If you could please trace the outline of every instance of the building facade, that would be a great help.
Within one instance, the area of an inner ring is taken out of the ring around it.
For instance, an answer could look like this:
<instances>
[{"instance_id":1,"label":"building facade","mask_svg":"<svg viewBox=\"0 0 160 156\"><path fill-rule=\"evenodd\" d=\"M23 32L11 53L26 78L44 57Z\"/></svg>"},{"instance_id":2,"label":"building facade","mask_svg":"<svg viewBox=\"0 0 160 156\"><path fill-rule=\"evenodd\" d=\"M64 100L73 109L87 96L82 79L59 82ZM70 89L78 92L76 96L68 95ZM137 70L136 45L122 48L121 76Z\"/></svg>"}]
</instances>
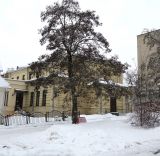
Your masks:
<instances>
[{"instance_id":1,"label":"building facade","mask_svg":"<svg viewBox=\"0 0 160 156\"><path fill-rule=\"evenodd\" d=\"M8 89L10 88L9 83L0 76L0 114L3 114L4 113L4 109L8 102Z\"/></svg>"},{"instance_id":2,"label":"building facade","mask_svg":"<svg viewBox=\"0 0 160 156\"><path fill-rule=\"evenodd\" d=\"M148 63L150 57L152 54L157 52L157 47L156 43L151 49L145 42L145 35L147 34L141 34L137 36L137 53L138 67L140 67L143 63L147 64L147 61Z\"/></svg>"},{"instance_id":3,"label":"building facade","mask_svg":"<svg viewBox=\"0 0 160 156\"><path fill-rule=\"evenodd\" d=\"M24 67L26 68L17 68L16 70L8 71L5 75L6 80L8 81L11 87L9 90L8 102L6 106L5 107L5 113L8 114L12 114L17 110L23 110L29 112L40 112L45 113L54 110L64 111L71 110L72 107L71 102L71 98L69 93L59 93L55 97L55 92L56 88L55 86L51 86L45 87L45 88L41 86L38 91L35 91L35 87L26 82L28 82L34 79L34 77L31 73L29 67ZM78 110L79 110L81 114L95 114L99 113L118 112L126 112L125 99L124 97L119 98L117 99L114 97L108 97L104 92L98 99L94 91L91 87L91 89L87 90L86 94L82 96L78 97ZM122 84L122 77L112 77L113 81L117 83Z\"/></svg>"},{"instance_id":4,"label":"building facade","mask_svg":"<svg viewBox=\"0 0 160 156\"><path fill-rule=\"evenodd\" d=\"M137 45L138 69L138 80L137 87L139 90L139 103L143 102L144 103L153 103L158 104L160 101L160 54L159 56L160 48L160 37L159 39L160 34L160 30L155 30L150 32L149 32L137 36Z\"/></svg>"}]
</instances>

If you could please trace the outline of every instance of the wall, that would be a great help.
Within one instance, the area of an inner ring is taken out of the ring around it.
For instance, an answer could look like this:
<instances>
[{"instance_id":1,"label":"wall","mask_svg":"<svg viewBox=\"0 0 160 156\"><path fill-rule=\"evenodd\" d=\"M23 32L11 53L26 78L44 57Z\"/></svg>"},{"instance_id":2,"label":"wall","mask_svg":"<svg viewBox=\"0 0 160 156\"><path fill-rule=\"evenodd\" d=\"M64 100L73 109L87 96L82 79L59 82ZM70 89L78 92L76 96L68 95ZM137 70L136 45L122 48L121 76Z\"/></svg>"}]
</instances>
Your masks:
<instances>
[{"instance_id":1,"label":"wall","mask_svg":"<svg viewBox=\"0 0 160 156\"><path fill-rule=\"evenodd\" d=\"M50 87L46 88L40 87L39 92L40 90L39 106L36 106L36 96L35 87L29 85L25 83L26 81L19 80L7 79L7 80L10 84L12 88L9 91L9 98L8 105L9 106L5 107L6 113L10 114L14 112L16 99L16 94L15 90L18 89L23 91L24 90L23 106L23 110L31 112L33 111L36 112L41 112L45 113L54 109L57 110L61 111L66 110L70 110L72 109L71 100L70 94L64 94L62 91L57 97L53 97L53 93L54 91L53 86L48 86ZM87 88L86 94L80 97L78 97L78 109L81 113L82 114L90 114L105 113L110 112L110 98L105 94L104 93L101 97L97 98L95 92L92 88L88 89ZM125 112L125 99L126 98L122 97L119 99L117 99L117 111L121 112ZM10 78L19 76L21 78L24 74L28 75L30 73L29 72L28 68L24 68L26 69L19 70L16 72L10 73ZM46 106L42 106L42 98L43 90L47 89L47 93ZM118 77L116 76L112 76L112 80L117 83L122 83L123 80L122 75ZM31 92L35 92L34 101L34 106L30 106Z\"/></svg>"},{"instance_id":2,"label":"wall","mask_svg":"<svg viewBox=\"0 0 160 156\"><path fill-rule=\"evenodd\" d=\"M147 63L150 55L155 52L156 52L157 48L155 45L154 47L150 49L144 42L144 35L146 34L140 34L142 35L138 35L137 38L137 55L138 63L138 67L141 67L139 66L143 64L141 63Z\"/></svg>"},{"instance_id":3,"label":"wall","mask_svg":"<svg viewBox=\"0 0 160 156\"><path fill-rule=\"evenodd\" d=\"M7 76L5 77L12 79L17 80L17 77L19 77L19 80L23 80L23 75L25 75L25 80L29 79L28 78L28 68L24 68L26 67L22 68L21 68L17 70L11 71L6 74Z\"/></svg>"},{"instance_id":4,"label":"wall","mask_svg":"<svg viewBox=\"0 0 160 156\"><path fill-rule=\"evenodd\" d=\"M27 86L24 81L19 81L10 79L6 79L10 85L12 87L9 89L8 104L5 108L6 114L10 114L14 113L16 98L16 90L20 90L24 92L23 105L26 105L26 96Z\"/></svg>"},{"instance_id":5,"label":"wall","mask_svg":"<svg viewBox=\"0 0 160 156\"><path fill-rule=\"evenodd\" d=\"M4 88L0 88L0 114L4 114L4 107L5 93L6 89Z\"/></svg>"}]
</instances>

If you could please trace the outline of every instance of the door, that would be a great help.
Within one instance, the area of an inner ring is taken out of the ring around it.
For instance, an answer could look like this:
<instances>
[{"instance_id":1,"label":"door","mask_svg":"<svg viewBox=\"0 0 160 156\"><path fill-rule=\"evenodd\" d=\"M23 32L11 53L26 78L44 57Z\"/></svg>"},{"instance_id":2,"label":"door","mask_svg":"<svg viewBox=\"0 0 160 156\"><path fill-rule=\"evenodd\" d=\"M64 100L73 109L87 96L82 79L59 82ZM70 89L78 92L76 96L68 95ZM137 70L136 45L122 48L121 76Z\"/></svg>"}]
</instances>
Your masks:
<instances>
[{"instance_id":1,"label":"door","mask_svg":"<svg viewBox=\"0 0 160 156\"><path fill-rule=\"evenodd\" d=\"M117 108L116 97L110 97L110 112L117 112Z\"/></svg>"},{"instance_id":2,"label":"door","mask_svg":"<svg viewBox=\"0 0 160 156\"><path fill-rule=\"evenodd\" d=\"M15 111L20 110L22 109L23 105L23 92L18 91L17 93L16 91L16 100L15 107Z\"/></svg>"}]
</instances>

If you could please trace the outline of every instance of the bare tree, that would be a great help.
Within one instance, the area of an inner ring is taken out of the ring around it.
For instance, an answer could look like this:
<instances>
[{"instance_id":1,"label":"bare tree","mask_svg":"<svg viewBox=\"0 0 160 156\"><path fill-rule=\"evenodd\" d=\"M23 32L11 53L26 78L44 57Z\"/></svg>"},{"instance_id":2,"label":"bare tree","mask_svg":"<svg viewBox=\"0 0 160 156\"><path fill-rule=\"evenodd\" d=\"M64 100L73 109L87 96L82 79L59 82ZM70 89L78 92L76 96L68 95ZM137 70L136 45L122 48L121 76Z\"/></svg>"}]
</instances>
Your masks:
<instances>
[{"instance_id":1,"label":"bare tree","mask_svg":"<svg viewBox=\"0 0 160 156\"><path fill-rule=\"evenodd\" d=\"M134 108L134 119L137 125L149 127L153 127L157 125L159 125L160 121L160 50L159 52L160 46L160 33L159 29L154 31L146 31L144 35L144 44L145 44L152 50L153 47L158 49L148 56L149 60L142 64L141 65L136 73L130 73L128 76L129 81L133 86L131 91L132 91L133 104Z\"/></svg>"}]
</instances>

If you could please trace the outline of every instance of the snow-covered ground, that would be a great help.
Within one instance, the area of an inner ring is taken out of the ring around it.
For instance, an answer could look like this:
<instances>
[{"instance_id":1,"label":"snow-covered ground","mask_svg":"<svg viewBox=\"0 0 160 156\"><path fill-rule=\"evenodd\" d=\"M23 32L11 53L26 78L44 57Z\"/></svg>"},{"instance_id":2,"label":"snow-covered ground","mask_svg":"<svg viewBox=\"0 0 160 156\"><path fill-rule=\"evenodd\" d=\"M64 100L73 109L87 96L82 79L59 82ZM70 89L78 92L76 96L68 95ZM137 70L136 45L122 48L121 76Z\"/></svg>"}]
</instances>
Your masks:
<instances>
[{"instance_id":1,"label":"snow-covered ground","mask_svg":"<svg viewBox=\"0 0 160 156\"><path fill-rule=\"evenodd\" d=\"M105 115L91 115L85 116L88 122L75 125L72 125L70 121L33 125L12 126L10 127L0 126L0 156L145 156L160 155L160 127L152 129L144 129L131 126L128 120L128 116L114 116L110 114Z\"/></svg>"}]
</instances>

